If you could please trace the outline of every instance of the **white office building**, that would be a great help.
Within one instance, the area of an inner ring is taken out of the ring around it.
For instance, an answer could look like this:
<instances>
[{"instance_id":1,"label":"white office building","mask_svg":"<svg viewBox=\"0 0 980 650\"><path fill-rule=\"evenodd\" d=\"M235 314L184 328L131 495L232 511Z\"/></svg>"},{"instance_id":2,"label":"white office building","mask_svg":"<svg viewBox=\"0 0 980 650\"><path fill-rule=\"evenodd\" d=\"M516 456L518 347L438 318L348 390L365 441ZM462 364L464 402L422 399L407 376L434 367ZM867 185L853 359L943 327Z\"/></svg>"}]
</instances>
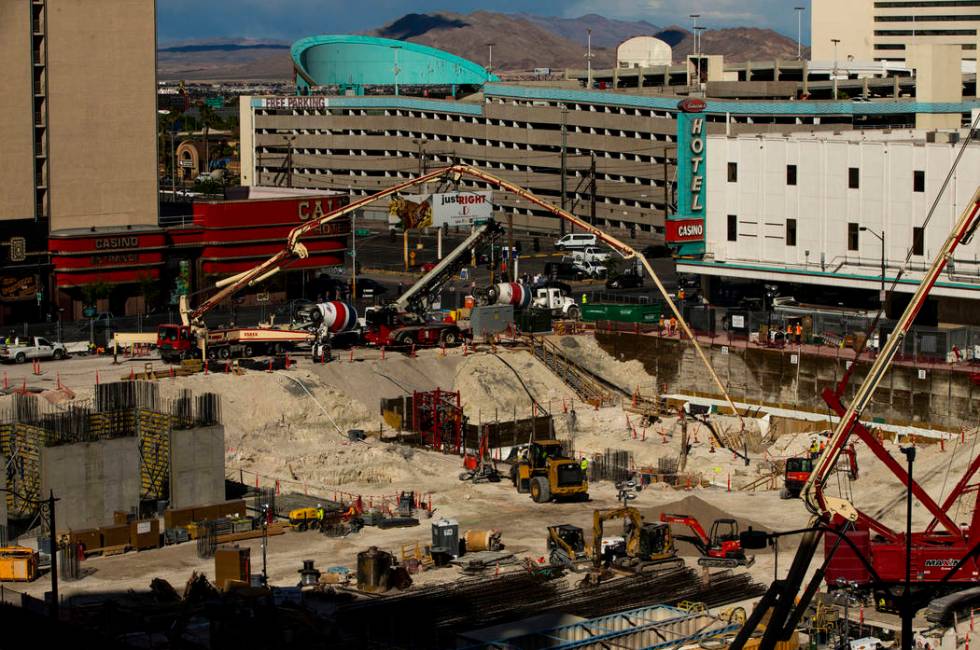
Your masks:
<instances>
[{"instance_id":1,"label":"white office building","mask_svg":"<svg viewBox=\"0 0 980 650\"><path fill-rule=\"evenodd\" d=\"M838 61L906 61L911 55L910 49L917 45L956 45L962 47L962 59L975 62L977 54L978 30L980 26L980 0L813 0L811 22L812 58L816 61L830 61L836 55Z\"/></svg>"},{"instance_id":2,"label":"white office building","mask_svg":"<svg viewBox=\"0 0 980 650\"><path fill-rule=\"evenodd\" d=\"M926 219L962 145L965 132L930 132L906 130L776 135L712 136L708 138L706 248L704 259L679 261L678 270L718 278L734 278L787 285L816 285L864 290L877 297L881 281L881 255L884 248L886 282L889 287L901 271L897 292L911 293L980 185L980 143L969 145L928 223ZM938 298L939 320L980 324L980 233L961 247L931 294Z\"/></svg>"}]
</instances>

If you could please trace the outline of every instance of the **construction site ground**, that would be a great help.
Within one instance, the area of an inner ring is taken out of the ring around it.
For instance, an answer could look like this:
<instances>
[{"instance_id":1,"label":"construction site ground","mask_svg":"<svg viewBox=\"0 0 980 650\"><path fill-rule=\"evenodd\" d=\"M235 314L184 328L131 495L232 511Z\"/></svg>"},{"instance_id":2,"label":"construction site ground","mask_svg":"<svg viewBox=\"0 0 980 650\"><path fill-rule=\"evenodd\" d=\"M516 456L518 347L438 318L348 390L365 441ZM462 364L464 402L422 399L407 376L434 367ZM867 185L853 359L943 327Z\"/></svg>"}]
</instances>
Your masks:
<instances>
[{"instance_id":1,"label":"construction site ground","mask_svg":"<svg viewBox=\"0 0 980 650\"><path fill-rule=\"evenodd\" d=\"M678 458L681 430L673 414L648 425L617 403L597 408L585 403L525 349L481 346L478 350L419 350L416 357L377 350L336 351L340 358L326 365L313 365L305 358L289 371L204 374L159 379L162 397L175 397L181 389L221 394L228 478L332 499L341 494L359 494L368 504L378 504L405 489L432 499L433 517L457 519L461 531L500 528L507 551L537 559L545 556L546 526L565 522L581 526L590 540L593 509L616 507L616 490L610 481L590 485L591 502L536 504L508 482L474 485L459 481L460 457L382 441L394 432L379 415L379 400L436 388L459 390L465 413L473 423L529 417L544 408L554 415L557 437L573 440L576 452L591 455L609 448L632 451L635 467L657 467L659 458ZM716 517L733 516L741 525L776 530L802 528L810 517L801 501L780 499L781 479L752 492L739 489L771 473L774 462L802 452L811 444L807 432L765 440L755 419L744 421L750 464L713 444L707 428L699 422L688 422L691 447L686 470L698 479L673 488L661 483L648 486L632 503L651 521L663 511L695 515L707 529ZM320 570L339 565L355 569L357 553L373 545L399 555L403 547L429 544L431 521L423 516L419 527L382 530L372 527L344 538L330 538L313 531L288 533L269 538L268 575L275 586L296 585L303 560L313 559ZM64 595L145 590L155 576L181 586L194 570L213 577L214 561L198 558L194 542L160 549L84 561L84 579L61 584ZM37 376L30 365L0 367L10 387L46 388L41 397L53 403L90 398L95 382L117 381L142 370L147 362L162 369L160 361L148 358L81 357L62 362L44 362ZM851 486L845 478L833 479L831 492L853 493L856 505L893 526L901 527L905 510L897 506L905 495L898 482L858 443L860 478ZM923 445L916 463L916 475L937 501L951 489L945 477L959 475L974 456L975 430L945 443ZM625 390L654 390L658 383L637 362L623 363L603 352L589 335L553 338L586 368ZM768 550L757 554L750 573L767 585L773 578L775 556ZM415 577L416 584L460 579L457 568L431 570ZM711 415L715 428L737 434L741 428L735 417ZM788 567L796 541L780 541L779 573ZM46 578L30 584L5 585L38 596L49 588ZM253 572L261 571L261 540L238 542L251 548ZM348 440L348 429L363 429L369 437L361 443ZM679 551L693 566L696 551L682 543ZM895 457L900 457L896 443L888 443ZM926 524L921 508L914 516ZM607 535L619 531L607 524Z\"/></svg>"}]
</instances>

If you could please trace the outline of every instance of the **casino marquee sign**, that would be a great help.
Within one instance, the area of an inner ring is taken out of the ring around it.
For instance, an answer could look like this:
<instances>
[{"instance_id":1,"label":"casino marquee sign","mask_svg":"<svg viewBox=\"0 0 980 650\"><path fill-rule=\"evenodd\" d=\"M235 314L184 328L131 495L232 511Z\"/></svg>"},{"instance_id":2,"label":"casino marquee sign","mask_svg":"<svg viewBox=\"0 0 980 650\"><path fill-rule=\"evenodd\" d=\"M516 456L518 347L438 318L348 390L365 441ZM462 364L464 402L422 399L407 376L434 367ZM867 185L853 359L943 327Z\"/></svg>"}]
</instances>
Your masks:
<instances>
[{"instance_id":1,"label":"casino marquee sign","mask_svg":"<svg viewBox=\"0 0 980 650\"><path fill-rule=\"evenodd\" d=\"M677 212L666 220L665 240L679 255L687 257L703 255L705 250L706 188L706 158L707 132L704 100L697 98L688 98L678 103L677 128L677 163L678 167L677 200Z\"/></svg>"}]
</instances>

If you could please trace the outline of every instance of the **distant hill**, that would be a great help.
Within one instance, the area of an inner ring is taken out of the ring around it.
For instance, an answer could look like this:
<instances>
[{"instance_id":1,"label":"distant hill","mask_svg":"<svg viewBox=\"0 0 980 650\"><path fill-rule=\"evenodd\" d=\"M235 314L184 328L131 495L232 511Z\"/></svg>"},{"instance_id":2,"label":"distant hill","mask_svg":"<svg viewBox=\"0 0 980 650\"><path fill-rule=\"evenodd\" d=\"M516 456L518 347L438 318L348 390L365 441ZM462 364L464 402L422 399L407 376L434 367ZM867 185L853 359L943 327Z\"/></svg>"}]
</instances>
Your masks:
<instances>
[{"instance_id":1,"label":"distant hill","mask_svg":"<svg viewBox=\"0 0 980 650\"><path fill-rule=\"evenodd\" d=\"M162 80L228 80L251 79L261 80L288 79L292 73L292 65L289 53L290 44L286 42L245 39L217 39L213 40L192 40L160 44L158 48L158 77Z\"/></svg>"},{"instance_id":2,"label":"distant hill","mask_svg":"<svg viewBox=\"0 0 980 650\"><path fill-rule=\"evenodd\" d=\"M706 54L720 54L725 56L725 60L731 62L760 61L778 59L795 59L797 55L797 41L769 29L741 27L702 31L702 52ZM672 46L674 60L678 61L694 51L693 33L677 25L655 32L655 36ZM803 55L808 56L809 48L803 47Z\"/></svg>"},{"instance_id":3,"label":"distant hill","mask_svg":"<svg viewBox=\"0 0 980 650\"><path fill-rule=\"evenodd\" d=\"M585 65L585 50L583 46L522 16L481 11L465 15L452 13L422 14L409 14L372 32L372 35L419 43L447 51L485 66L489 63L489 43L493 43L493 67L498 70L526 70L538 67L581 67ZM594 65L607 66L612 64L614 55L610 50L594 46Z\"/></svg>"},{"instance_id":4,"label":"distant hill","mask_svg":"<svg viewBox=\"0 0 980 650\"><path fill-rule=\"evenodd\" d=\"M484 66L489 62L489 43L493 43L493 66L498 71L529 70L538 67L583 69L585 65L587 30L592 29L593 65L599 69L614 66L616 45L634 35L655 35L673 46L675 63L693 50L692 32L679 26L661 28L644 21L634 22L608 19L594 14L571 19L482 11L469 14L446 13L408 14L367 34L419 43L447 51ZM158 74L162 80L288 79L293 75L288 43L272 40L240 39L216 39L164 43L158 49ZM708 30L703 33L703 53L723 54L729 62L796 58L796 41L771 30L748 27Z\"/></svg>"},{"instance_id":5,"label":"distant hill","mask_svg":"<svg viewBox=\"0 0 980 650\"><path fill-rule=\"evenodd\" d=\"M661 28L645 21L627 21L611 19L595 14L589 14L576 18L545 17L519 13L517 16L553 33L584 46L588 41L588 29L592 29L592 47L615 48L626 39L636 36L656 34Z\"/></svg>"}]
</instances>

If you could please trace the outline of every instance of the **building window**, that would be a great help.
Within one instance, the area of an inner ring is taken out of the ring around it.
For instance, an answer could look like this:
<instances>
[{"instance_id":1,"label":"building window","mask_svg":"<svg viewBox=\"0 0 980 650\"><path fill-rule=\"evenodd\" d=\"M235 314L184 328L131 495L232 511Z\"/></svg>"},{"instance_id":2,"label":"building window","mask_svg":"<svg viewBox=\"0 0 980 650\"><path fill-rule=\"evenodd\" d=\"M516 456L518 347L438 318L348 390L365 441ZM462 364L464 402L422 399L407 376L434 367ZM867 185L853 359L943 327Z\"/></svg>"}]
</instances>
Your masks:
<instances>
[{"instance_id":1,"label":"building window","mask_svg":"<svg viewBox=\"0 0 980 650\"><path fill-rule=\"evenodd\" d=\"M920 193L925 192L925 172L917 169L914 173L914 179L913 183L914 187L914 192Z\"/></svg>"},{"instance_id":2,"label":"building window","mask_svg":"<svg viewBox=\"0 0 980 650\"><path fill-rule=\"evenodd\" d=\"M913 231L912 254L919 256L924 255L924 229L921 227L913 227Z\"/></svg>"},{"instance_id":3,"label":"building window","mask_svg":"<svg viewBox=\"0 0 980 650\"><path fill-rule=\"evenodd\" d=\"M736 162L728 162L727 168L728 182L732 183L736 183L738 180L738 166Z\"/></svg>"},{"instance_id":4,"label":"building window","mask_svg":"<svg viewBox=\"0 0 980 650\"><path fill-rule=\"evenodd\" d=\"M786 167L786 184L789 186L797 186L797 166L794 164L788 164Z\"/></svg>"},{"instance_id":5,"label":"building window","mask_svg":"<svg viewBox=\"0 0 980 650\"><path fill-rule=\"evenodd\" d=\"M857 251L859 248L859 227L857 223L848 223L848 251Z\"/></svg>"},{"instance_id":6,"label":"building window","mask_svg":"<svg viewBox=\"0 0 980 650\"><path fill-rule=\"evenodd\" d=\"M796 219L787 219L786 226L786 246L796 246L797 240L797 223Z\"/></svg>"},{"instance_id":7,"label":"building window","mask_svg":"<svg viewBox=\"0 0 980 650\"><path fill-rule=\"evenodd\" d=\"M859 169L860 168L852 167L848 169L848 187L851 189L859 189L859 180L860 176Z\"/></svg>"},{"instance_id":8,"label":"building window","mask_svg":"<svg viewBox=\"0 0 980 650\"><path fill-rule=\"evenodd\" d=\"M737 215L728 215L728 235L727 237L728 241L737 241Z\"/></svg>"}]
</instances>

